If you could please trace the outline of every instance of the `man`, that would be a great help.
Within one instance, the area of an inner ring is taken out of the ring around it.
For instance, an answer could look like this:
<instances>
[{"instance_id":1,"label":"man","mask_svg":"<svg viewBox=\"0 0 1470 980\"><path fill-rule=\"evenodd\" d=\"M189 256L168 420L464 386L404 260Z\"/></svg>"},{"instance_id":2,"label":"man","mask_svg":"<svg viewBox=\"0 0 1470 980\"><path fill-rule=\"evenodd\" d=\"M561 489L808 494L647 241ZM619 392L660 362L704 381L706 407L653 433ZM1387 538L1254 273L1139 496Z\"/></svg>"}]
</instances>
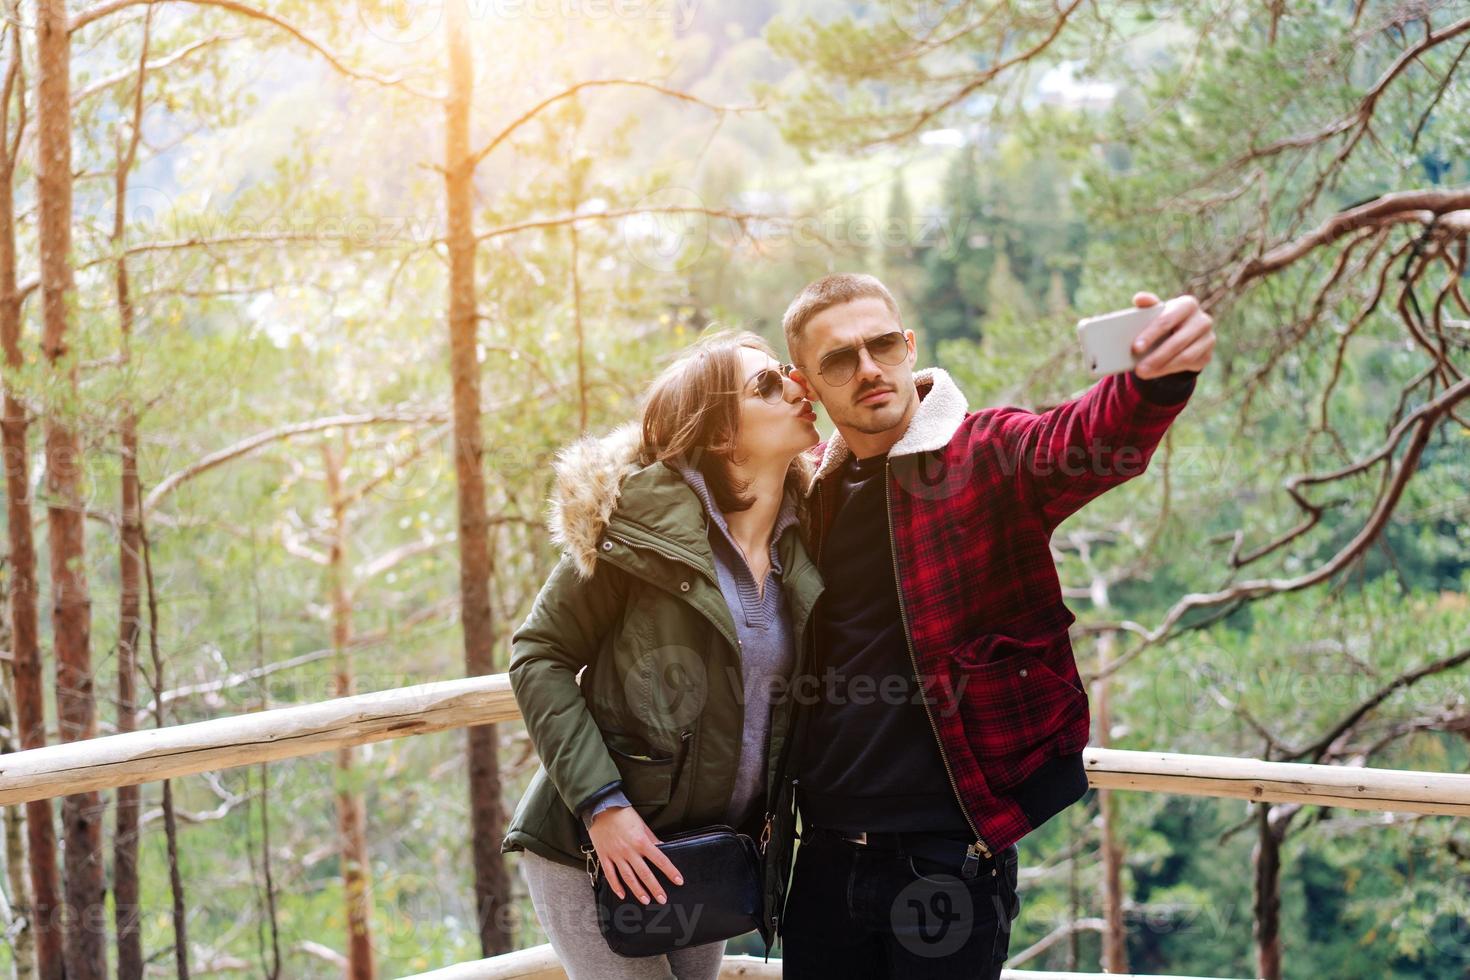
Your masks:
<instances>
[{"instance_id":1,"label":"man","mask_svg":"<svg viewBox=\"0 0 1470 980\"><path fill-rule=\"evenodd\" d=\"M944 370L915 370L915 339L887 288L870 275L832 275L811 283L791 302L783 321L795 378L826 408L838 431L814 451L820 463L810 489L811 549L827 584L816 615L818 694L803 706L803 732L791 770L802 823L801 844L781 925L786 977L998 977L1016 912L1017 840L1084 795L1087 785L1081 753L1089 737L1089 711L1067 635L1074 617L1064 604L1047 540L1058 523L1096 496L1140 473L1213 354L1213 321L1190 295L1174 297L1134 344L1142 358L1131 373L1106 376L1078 398L1041 414L1010 407L969 412L964 397ZM1142 291L1133 298L1138 307L1160 302Z\"/></svg>"}]
</instances>

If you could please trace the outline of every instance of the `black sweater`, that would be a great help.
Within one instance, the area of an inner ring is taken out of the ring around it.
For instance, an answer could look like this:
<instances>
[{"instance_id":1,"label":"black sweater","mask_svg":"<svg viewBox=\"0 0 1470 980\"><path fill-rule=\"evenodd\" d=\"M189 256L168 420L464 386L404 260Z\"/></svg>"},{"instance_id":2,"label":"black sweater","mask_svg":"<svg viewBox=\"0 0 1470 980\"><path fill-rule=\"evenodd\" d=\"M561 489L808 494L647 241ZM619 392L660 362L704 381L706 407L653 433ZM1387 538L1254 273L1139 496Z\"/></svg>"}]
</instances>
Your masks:
<instances>
[{"instance_id":1,"label":"black sweater","mask_svg":"<svg viewBox=\"0 0 1470 980\"><path fill-rule=\"evenodd\" d=\"M865 460L849 459L842 470L836 513L818 560L826 587L816 611L818 700L811 706L797 784L804 822L846 831L931 831L969 837L967 822L954 795L914 674L902 624L887 521L884 481L885 455Z\"/></svg>"}]
</instances>

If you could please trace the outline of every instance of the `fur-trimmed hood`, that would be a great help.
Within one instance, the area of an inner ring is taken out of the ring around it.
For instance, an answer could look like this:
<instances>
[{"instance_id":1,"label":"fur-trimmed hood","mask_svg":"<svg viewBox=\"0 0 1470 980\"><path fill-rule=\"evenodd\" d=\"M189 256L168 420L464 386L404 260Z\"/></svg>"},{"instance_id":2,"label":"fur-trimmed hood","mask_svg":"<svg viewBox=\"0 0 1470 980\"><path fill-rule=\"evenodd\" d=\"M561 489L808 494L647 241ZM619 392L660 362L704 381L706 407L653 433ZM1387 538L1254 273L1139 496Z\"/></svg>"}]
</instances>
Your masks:
<instances>
[{"instance_id":1,"label":"fur-trimmed hood","mask_svg":"<svg viewBox=\"0 0 1470 980\"><path fill-rule=\"evenodd\" d=\"M547 524L552 540L573 563L581 579L591 579L595 570L599 544L607 527L621 513L648 530L666 532L673 541L691 549L702 543L707 551L706 529L702 521L694 528L693 513L704 515L704 507L696 494L675 469L660 462L641 467L637 456L642 434L638 422L628 422L601 436L583 436L559 451L553 464L554 480L550 495ZM806 487L815 461L805 452L794 460L798 488ZM624 489L630 478L636 479L642 500L624 500ZM804 525L807 504L801 494L795 493L798 513ZM690 506L686 521L679 516L684 505Z\"/></svg>"},{"instance_id":2,"label":"fur-trimmed hood","mask_svg":"<svg viewBox=\"0 0 1470 980\"><path fill-rule=\"evenodd\" d=\"M637 456L641 435L639 425L629 422L600 437L584 436L560 450L553 465L555 477L550 495L547 525L553 542L572 560L583 579L591 578L595 567L597 544L618 505L623 481L640 468Z\"/></svg>"},{"instance_id":3,"label":"fur-trimmed hood","mask_svg":"<svg viewBox=\"0 0 1470 980\"><path fill-rule=\"evenodd\" d=\"M946 371L936 366L915 371L913 377L921 398L920 404L903 436L888 452L890 458L938 450L947 445L968 413L968 404L964 395ZM803 485L809 497L817 482L841 466L851 453L840 432L834 432L827 442L819 465L810 479Z\"/></svg>"}]
</instances>

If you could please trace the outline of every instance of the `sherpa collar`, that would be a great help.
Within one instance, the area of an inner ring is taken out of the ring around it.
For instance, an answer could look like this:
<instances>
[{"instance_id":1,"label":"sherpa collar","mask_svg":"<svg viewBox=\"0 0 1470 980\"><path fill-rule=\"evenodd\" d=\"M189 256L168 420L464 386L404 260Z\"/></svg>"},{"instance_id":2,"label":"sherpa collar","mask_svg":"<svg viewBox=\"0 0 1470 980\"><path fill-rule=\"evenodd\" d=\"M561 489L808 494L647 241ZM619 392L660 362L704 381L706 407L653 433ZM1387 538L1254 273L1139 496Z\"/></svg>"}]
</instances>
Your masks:
<instances>
[{"instance_id":1,"label":"sherpa collar","mask_svg":"<svg viewBox=\"0 0 1470 980\"><path fill-rule=\"evenodd\" d=\"M903 436L888 452L889 458L938 450L947 445L968 413L968 401L947 372L941 368L933 367L916 371L913 376L921 401ZM826 444L822 460L806 490L808 496L817 482L841 466L851 453L840 432L836 430Z\"/></svg>"}]
</instances>

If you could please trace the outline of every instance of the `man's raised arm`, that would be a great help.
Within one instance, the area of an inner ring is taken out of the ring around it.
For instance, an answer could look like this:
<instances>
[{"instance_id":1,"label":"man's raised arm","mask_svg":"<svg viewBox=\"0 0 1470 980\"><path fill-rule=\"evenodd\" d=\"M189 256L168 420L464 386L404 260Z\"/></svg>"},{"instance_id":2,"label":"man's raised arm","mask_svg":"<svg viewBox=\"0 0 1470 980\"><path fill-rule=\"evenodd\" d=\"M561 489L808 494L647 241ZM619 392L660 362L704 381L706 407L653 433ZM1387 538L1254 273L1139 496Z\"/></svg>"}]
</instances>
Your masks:
<instances>
[{"instance_id":1,"label":"man's raised arm","mask_svg":"<svg viewBox=\"0 0 1470 980\"><path fill-rule=\"evenodd\" d=\"M998 437L1007 461L1016 467L1022 495L1038 507L1049 530L1095 497L1143 472L1161 438L1192 395L1197 375L1211 359L1215 342L1212 317L1201 309L1195 297L1183 294L1168 301L1165 309L1134 342L1134 353L1148 352L1130 372L1106 376L1079 397L1039 414L1016 408L999 409L991 419L992 437ZM1157 296L1142 291L1134 296L1135 304L1142 307L1158 304Z\"/></svg>"}]
</instances>

